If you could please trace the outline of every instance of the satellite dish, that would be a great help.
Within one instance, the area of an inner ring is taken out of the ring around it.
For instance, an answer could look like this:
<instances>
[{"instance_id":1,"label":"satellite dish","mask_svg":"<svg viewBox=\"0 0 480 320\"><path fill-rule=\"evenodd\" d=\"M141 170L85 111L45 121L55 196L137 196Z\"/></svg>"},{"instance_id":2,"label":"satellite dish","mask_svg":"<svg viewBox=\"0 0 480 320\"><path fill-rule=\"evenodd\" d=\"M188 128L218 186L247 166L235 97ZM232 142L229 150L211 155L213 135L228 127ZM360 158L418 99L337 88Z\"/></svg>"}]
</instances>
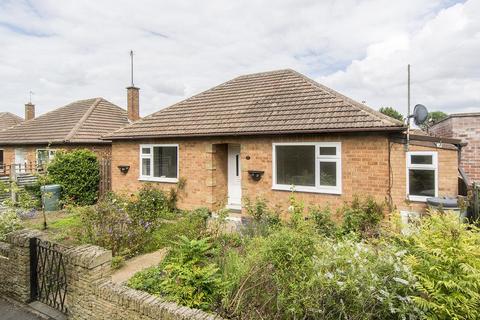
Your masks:
<instances>
[{"instance_id":1,"label":"satellite dish","mask_svg":"<svg viewBox=\"0 0 480 320\"><path fill-rule=\"evenodd\" d=\"M428 111L427 109L424 105L420 104L416 104L414 108L412 117L413 117L415 125L417 125L417 126L422 124L427 120L428 116Z\"/></svg>"}]
</instances>

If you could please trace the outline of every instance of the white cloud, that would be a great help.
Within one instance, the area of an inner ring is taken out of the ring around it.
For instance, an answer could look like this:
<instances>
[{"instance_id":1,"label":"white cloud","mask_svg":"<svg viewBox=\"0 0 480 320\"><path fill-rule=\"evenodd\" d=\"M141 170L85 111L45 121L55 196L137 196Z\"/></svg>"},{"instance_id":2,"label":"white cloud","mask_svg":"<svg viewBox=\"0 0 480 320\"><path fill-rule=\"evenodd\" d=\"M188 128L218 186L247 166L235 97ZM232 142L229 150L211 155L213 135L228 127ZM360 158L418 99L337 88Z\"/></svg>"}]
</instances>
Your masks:
<instances>
[{"instance_id":1,"label":"white cloud","mask_svg":"<svg viewBox=\"0 0 480 320\"><path fill-rule=\"evenodd\" d=\"M124 107L126 99L126 87L129 83L129 49L135 50L135 84L141 88L141 111L145 115L240 74L288 67L296 69L358 100L365 100L373 106L389 105L400 108L404 103L406 63L413 63L414 102L421 102L432 108L448 111L469 111L468 106L479 107L480 66L475 62L479 49L479 23L473 18L479 15L479 0L473 0L452 6L449 1L423 0L398 1L372 0L316 1L312 0L284 1L225 1L217 0L195 1L59 1L16 1L2 0L0 6L0 110L9 110L21 115L30 89L35 92L34 100L39 114L78 99L102 96Z\"/></svg>"}]
</instances>

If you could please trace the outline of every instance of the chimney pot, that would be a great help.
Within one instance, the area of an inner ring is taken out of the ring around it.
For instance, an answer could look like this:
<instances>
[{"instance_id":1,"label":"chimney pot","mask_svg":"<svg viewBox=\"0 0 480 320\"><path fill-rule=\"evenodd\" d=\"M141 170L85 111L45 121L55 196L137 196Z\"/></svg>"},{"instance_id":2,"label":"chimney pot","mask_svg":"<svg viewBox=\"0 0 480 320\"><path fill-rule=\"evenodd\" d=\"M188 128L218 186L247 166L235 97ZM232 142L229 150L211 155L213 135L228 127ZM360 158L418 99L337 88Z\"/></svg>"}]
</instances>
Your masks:
<instances>
[{"instance_id":1,"label":"chimney pot","mask_svg":"<svg viewBox=\"0 0 480 320\"><path fill-rule=\"evenodd\" d=\"M25 120L27 121L35 118L35 105L30 102L26 104L25 105Z\"/></svg>"},{"instance_id":2,"label":"chimney pot","mask_svg":"<svg viewBox=\"0 0 480 320\"><path fill-rule=\"evenodd\" d=\"M139 106L139 88L134 86L129 86L131 87L127 87L127 107L128 119L133 122L140 119Z\"/></svg>"}]
</instances>

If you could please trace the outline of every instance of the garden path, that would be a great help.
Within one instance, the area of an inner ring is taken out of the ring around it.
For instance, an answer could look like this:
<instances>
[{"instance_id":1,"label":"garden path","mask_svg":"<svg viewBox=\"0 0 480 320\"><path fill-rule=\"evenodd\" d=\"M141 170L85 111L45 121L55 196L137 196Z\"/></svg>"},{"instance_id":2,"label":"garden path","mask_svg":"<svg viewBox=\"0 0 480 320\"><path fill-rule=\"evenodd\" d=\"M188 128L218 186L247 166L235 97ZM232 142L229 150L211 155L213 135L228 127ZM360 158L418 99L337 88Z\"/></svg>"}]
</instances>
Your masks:
<instances>
[{"instance_id":1,"label":"garden path","mask_svg":"<svg viewBox=\"0 0 480 320\"><path fill-rule=\"evenodd\" d=\"M112 274L112 281L116 283L124 283L136 273L152 266L158 265L163 259L168 251L168 248L163 248L154 252L138 256L126 261L124 266L117 270Z\"/></svg>"}]
</instances>

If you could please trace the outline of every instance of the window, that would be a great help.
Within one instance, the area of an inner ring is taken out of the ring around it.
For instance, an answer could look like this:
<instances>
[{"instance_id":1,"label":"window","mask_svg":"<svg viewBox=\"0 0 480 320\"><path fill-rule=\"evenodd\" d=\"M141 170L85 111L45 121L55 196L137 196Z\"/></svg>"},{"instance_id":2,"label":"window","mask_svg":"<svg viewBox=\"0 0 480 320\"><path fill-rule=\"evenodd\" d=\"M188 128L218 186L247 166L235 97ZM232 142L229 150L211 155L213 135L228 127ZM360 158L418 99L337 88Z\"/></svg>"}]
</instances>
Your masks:
<instances>
[{"instance_id":1,"label":"window","mask_svg":"<svg viewBox=\"0 0 480 320\"><path fill-rule=\"evenodd\" d=\"M41 166L48 163L50 161L54 158L56 151L55 149L37 149L36 152L37 165Z\"/></svg>"},{"instance_id":2,"label":"window","mask_svg":"<svg viewBox=\"0 0 480 320\"><path fill-rule=\"evenodd\" d=\"M407 152L407 196L410 201L425 201L429 197L436 197L438 194L438 179L437 152Z\"/></svg>"},{"instance_id":3,"label":"window","mask_svg":"<svg viewBox=\"0 0 480 320\"><path fill-rule=\"evenodd\" d=\"M140 180L144 180L166 182L178 182L178 145L140 145Z\"/></svg>"},{"instance_id":4,"label":"window","mask_svg":"<svg viewBox=\"0 0 480 320\"><path fill-rule=\"evenodd\" d=\"M303 143L273 143L273 189L284 190L291 190L293 186L295 191L341 194L341 143L326 142L324 143L314 143L307 142Z\"/></svg>"}]
</instances>

